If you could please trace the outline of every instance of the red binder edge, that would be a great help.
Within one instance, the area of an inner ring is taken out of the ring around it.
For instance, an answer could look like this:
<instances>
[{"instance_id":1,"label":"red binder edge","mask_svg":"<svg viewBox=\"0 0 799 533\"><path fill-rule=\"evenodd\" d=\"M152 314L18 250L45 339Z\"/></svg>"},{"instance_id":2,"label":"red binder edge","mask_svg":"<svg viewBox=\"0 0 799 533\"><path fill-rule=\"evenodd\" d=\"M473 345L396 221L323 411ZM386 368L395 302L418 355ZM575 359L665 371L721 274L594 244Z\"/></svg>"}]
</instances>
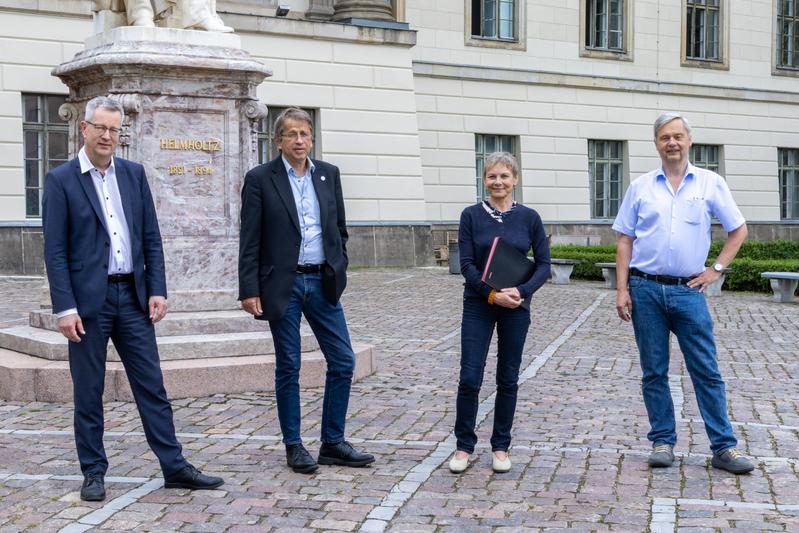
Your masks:
<instances>
[{"instance_id":1,"label":"red binder edge","mask_svg":"<svg viewBox=\"0 0 799 533\"><path fill-rule=\"evenodd\" d=\"M481 279L482 283L486 283L486 276L489 270L494 253L500 239L500 237L498 236L494 238L494 239L483 273Z\"/></svg>"}]
</instances>

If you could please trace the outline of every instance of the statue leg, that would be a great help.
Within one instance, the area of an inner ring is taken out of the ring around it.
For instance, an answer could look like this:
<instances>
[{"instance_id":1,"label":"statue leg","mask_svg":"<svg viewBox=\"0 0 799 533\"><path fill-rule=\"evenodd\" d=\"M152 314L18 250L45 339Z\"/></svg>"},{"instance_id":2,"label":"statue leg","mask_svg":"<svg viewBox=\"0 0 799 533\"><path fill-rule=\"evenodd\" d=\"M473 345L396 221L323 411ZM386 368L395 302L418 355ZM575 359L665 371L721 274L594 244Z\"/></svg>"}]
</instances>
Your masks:
<instances>
[{"instance_id":1,"label":"statue leg","mask_svg":"<svg viewBox=\"0 0 799 533\"><path fill-rule=\"evenodd\" d=\"M148 27L154 27L154 13L149 0L127 0L126 5L126 9L128 24L133 26Z\"/></svg>"}]
</instances>

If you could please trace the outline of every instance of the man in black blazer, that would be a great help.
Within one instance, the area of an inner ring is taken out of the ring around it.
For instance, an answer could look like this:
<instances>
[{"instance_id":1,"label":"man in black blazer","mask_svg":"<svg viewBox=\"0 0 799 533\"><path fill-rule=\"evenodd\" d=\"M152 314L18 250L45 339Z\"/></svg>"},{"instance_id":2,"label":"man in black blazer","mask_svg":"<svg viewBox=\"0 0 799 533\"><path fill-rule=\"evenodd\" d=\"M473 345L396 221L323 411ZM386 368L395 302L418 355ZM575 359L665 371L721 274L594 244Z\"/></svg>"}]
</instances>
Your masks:
<instances>
[{"instance_id":1,"label":"man in black blazer","mask_svg":"<svg viewBox=\"0 0 799 533\"><path fill-rule=\"evenodd\" d=\"M181 446L176 439L171 407L165 392L153 325L165 316L167 309L164 255L154 206L143 166L114 156L124 113L122 106L110 97L96 97L87 103L84 121L80 125L85 144L76 158L52 170L46 177L43 200L43 225L46 266L54 314L58 317L58 328L69 341L69 360L74 392L74 429L78 455L84 479L80 494L83 500L98 501L105 499L104 476L109 465L103 445L104 420L102 400L108 339L112 339L124 366L139 410L148 444L159 459L167 488L212 489L224 484L221 478L203 475L183 457Z\"/></svg>"},{"instance_id":2,"label":"man in black blazer","mask_svg":"<svg viewBox=\"0 0 799 533\"><path fill-rule=\"evenodd\" d=\"M300 319L304 313L318 341L327 363L327 370L321 426L321 445L317 463L351 466L364 466L374 461L374 456L356 451L344 438L346 415L355 360L343 311L339 299L345 287L348 261L346 250L347 232L339 169L325 162L308 158L312 146L313 126L311 118L303 109L292 107L283 111L275 121L274 136L280 155L269 163L257 166L246 174L242 192L241 225L239 261L239 295L243 308L258 319L269 321L276 352L275 384L279 420L287 455L287 463L295 472L313 473L319 466L301 443L299 377L301 361Z\"/></svg>"}]
</instances>

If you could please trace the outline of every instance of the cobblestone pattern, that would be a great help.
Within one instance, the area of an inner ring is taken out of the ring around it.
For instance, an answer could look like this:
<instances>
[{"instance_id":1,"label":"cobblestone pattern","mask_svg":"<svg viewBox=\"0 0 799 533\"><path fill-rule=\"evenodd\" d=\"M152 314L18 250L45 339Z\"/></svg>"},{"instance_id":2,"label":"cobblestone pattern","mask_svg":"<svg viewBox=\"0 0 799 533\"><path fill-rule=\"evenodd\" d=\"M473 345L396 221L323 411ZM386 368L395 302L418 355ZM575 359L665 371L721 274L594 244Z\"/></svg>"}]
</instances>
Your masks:
<instances>
[{"instance_id":1,"label":"cobblestone pattern","mask_svg":"<svg viewBox=\"0 0 799 533\"><path fill-rule=\"evenodd\" d=\"M323 467L312 477L293 473L286 468L273 394L221 395L173 402L176 423L188 458L201 469L227 478L221 490L195 493L151 487L161 474L142 434L134 404L107 403L108 501L97 503L80 502L77 493L81 481L71 435L71 404L0 404L0 531L87 531L376 531L385 526L388 531L799 531L799 305L773 303L766 294L726 293L709 301L715 319L721 371L727 382L729 407L742 450L758 459L758 468L749 476L737 477L711 468L708 442L676 339L670 371L678 418L677 462L673 468L652 471L646 465L648 424L640 393L640 373L631 327L615 317L613 293L598 283L577 282L567 286L546 285L533 300L533 320L522 365L526 369L603 294L601 302L520 388L511 455L514 467L508 475L491 473L489 440L493 411L478 428L479 443L474 464L461 476L449 474L442 451L450 446L460 349L461 278L441 269L357 270L343 299L353 339L377 345L379 372L353 386L347 432L350 440L377 456L377 463L366 469ZM0 278L0 324L9 325L35 304L40 281ZM313 454L318 448L322 389L303 389L303 433ZM481 400L492 405L495 346L491 348ZM411 491L399 508L387 508L392 493ZM421 463L434 465L426 472L418 470Z\"/></svg>"}]
</instances>

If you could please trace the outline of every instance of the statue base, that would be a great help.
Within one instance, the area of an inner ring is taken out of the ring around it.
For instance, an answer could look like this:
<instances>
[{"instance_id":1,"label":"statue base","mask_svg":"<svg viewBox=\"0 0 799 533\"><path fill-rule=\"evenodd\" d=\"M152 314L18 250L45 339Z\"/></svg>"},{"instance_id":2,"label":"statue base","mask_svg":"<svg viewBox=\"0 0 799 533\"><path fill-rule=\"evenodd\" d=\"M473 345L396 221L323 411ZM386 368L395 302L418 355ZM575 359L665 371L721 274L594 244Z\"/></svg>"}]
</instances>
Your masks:
<instances>
[{"instance_id":1,"label":"statue base","mask_svg":"<svg viewBox=\"0 0 799 533\"><path fill-rule=\"evenodd\" d=\"M99 95L115 97L126 109L117 155L144 165L156 207L164 246L170 313L155 327L168 395L173 398L274 390L274 348L267 324L242 312L237 301L237 270L240 194L244 174L257 164L256 150L261 119L266 118L267 108L257 100L256 87L272 72L242 50L238 35L168 28L120 27L86 39L86 49L52 71L69 87L70 94L60 113L70 124L70 157L76 156L80 145L79 126L88 100ZM69 376L66 339L57 331L55 317L47 311L33 311L29 325L0 330L0 398L6 400L71 401L73 388ZM324 382L324 359L310 331L303 329L303 362L301 378L302 386L321 386ZM105 399L131 400L130 391L117 353L110 347ZM356 346L356 378L375 372L375 357L371 346Z\"/></svg>"}]
</instances>

